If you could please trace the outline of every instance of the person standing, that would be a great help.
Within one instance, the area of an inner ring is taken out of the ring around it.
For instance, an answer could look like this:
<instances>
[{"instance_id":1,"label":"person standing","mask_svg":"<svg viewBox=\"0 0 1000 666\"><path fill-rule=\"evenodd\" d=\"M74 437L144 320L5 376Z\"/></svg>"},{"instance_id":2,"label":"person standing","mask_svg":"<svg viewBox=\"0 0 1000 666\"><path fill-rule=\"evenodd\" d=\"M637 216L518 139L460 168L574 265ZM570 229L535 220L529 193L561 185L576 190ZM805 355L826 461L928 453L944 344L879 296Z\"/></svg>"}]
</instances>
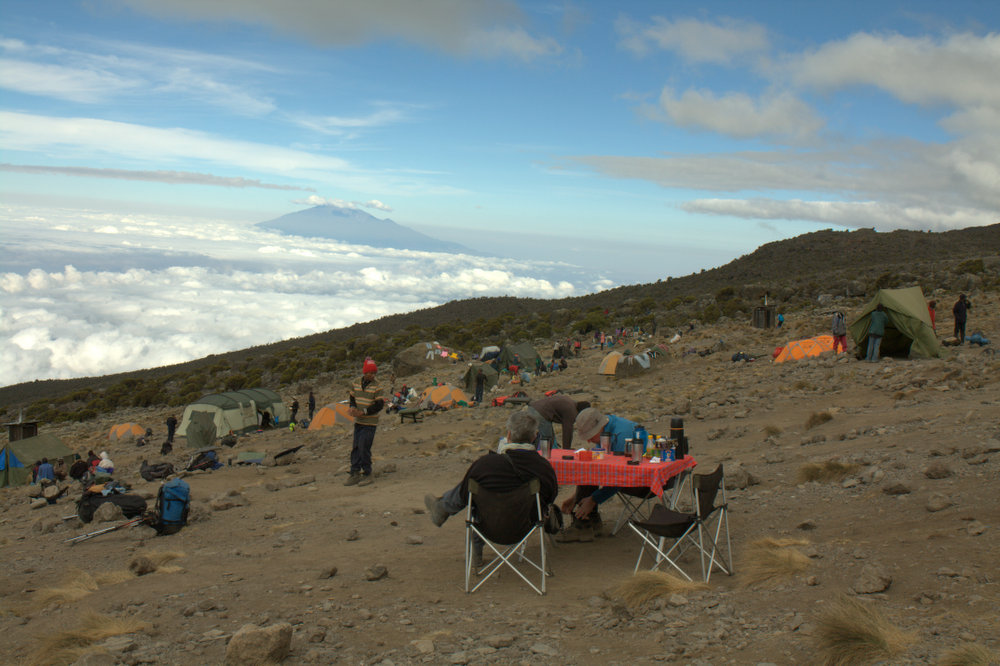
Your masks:
<instances>
[{"instance_id":1,"label":"person standing","mask_svg":"<svg viewBox=\"0 0 1000 666\"><path fill-rule=\"evenodd\" d=\"M579 413L590 406L590 402L582 401L578 402L564 394L556 394L531 401L526 407L538 422L538 438L548 438L552 443L552 448L572 449L574 423ZM562 432L562 441L556 440L553 423L560 423Z\"/></svg>"},{"instance_id":2,"label":"person standing","mask_svg":"<svg viewBox=\"0 0 1000 666\"><path fill-rule=\"evenodd\" d=\"M846 318L843 312L837 311L833 314L832 324L833 348L834 354L838 353L838 345L841 352L846 352L847 344L846 338L847 332Z\"/></svg>"},{"instance_id":3,"label":"person standing","mask_svg":"<svg viewBox=\"0 0 1000 666\"><path fill-rule=\"evenodd\" d=\"M881 342L885 332L885 327L888 322L888 318L884 311L883 305L880 302L870 316L868 336L868 344L866 360L870 362L877 362L879 359L879 351Z\"/></svg>"},{"instance_id":4,"label":"person standing","mask_svg":"<svg viewBox=\"0 0 1000 666\"><path fill-rule=\"evenodd\" d=\"M380 413L384 405L384 400L381 396L381 389L376 381L377 366L371 358L364 360L361 378L355 383L349 395L349 413L355 420L353 440L350 462L350 475L344 485L368 485L372 483L372 466L371 451Z\"/></svg>"},{"instance_id":5,"label":"person standing","mask_svg":"<svg viewBox=\"0 0 1000 666\"><path fill-rule=\"evenodd\" d=\"M167 442L173 443L176 427L178 422L174 415L169 415L166 420L167 434Z\"/></svg>"},{"instance_id":6,"label":"person standing","mask_svg":"<svg viewBox=\"0 0 1000 666\"><path fill-rule=\"evenodd\" d=\"M312 421L314 414L316 406L316 402L315 397L313 391L310 390L308 400L309 420Z\"/></svg>"},{"instance_id":7,"label":"person standing","mask_svg":"<svg viewBox=\"0 0 1000 666\"><path fill-rule=\"evenodd\" d=\"M959 299L953 307L954 322L954 337L956 337L959 345L964 344L967 318L967 313L971 308L971 304L968 300L965 294L960 294Z\"/></svg>"},{"instance_id":8,"label":"person standing","mask_svg":"<svg viewBox=\"0 0 1000 666\"><path fill-rule=\"evenodd\" d=\"M291 407L290 420L292 423L296 423L297 414L299 407L299 403L296 397L292 402Z\"/></svg>"},{"instance_id":9,"label":"person standing","mask_svg":"<svg viewBox=\"0 0 1000 666\"><path fill-rule=\"evenodd\" d=\"M475 401L478 406L482 401L485 388L486 378L482 368L479 368L476 375L475 382Z\"/></svg>"}]
</instances>

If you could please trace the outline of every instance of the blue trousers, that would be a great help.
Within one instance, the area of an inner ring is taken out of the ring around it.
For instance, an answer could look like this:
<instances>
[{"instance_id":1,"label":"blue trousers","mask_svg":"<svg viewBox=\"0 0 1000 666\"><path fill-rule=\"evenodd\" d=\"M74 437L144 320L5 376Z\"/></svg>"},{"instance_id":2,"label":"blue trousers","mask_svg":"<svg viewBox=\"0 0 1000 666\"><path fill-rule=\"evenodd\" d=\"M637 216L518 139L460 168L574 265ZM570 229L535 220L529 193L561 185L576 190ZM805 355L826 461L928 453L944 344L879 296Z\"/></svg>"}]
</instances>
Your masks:
<instances>
[{"instance_id":1,"label":"blue trousers","mask_svg":"<svg viewBox=\"0 0 1000 666\"><path fill-rule=\"evenodd\" d=\"M882 339L882 336L877 336L869 335L868 340L868 346L866 358L867 361L874 362L878 361L879 357L879 350Z\"/></svg>"},{"instance_id":2,"label":"blue trousers","mask_svg":"<svg viewBox=\"0 0 1000 666\"><path fill-rule=\"evenodd\" d=\"M367 426L355 424L354 429L353 445L351 453L351 473L362 472L366 475L370 475L372 471L372 462L371 451L376 430L376 426Z\"/></svg>"}]
</instances>

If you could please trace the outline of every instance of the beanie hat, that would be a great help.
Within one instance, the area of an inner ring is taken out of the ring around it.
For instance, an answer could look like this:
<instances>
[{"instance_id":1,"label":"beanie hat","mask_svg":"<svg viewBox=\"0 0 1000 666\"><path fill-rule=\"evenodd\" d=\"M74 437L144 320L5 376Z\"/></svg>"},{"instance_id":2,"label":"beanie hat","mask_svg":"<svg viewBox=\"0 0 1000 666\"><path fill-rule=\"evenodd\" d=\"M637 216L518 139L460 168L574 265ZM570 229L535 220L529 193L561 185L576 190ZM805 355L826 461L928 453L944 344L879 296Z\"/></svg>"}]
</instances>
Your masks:
<instances>
[{"instance_id":1,"label":"beanie hat","mask_svg":"<svg viewBox=\"0 0 1000 666\"><path fill-rule=\"evenodd\" d=\"M374 361L369 358L364 361L362 371L363 374L375 374L377 371L377 367Z\"/></svg>"},{"instance_id":2,"label":"beanie hat","mask_svg":"<svg viewBox=\"0 0 1000 666\"><path fill-rule=\"evenodd\" d=\"M575 422L575 429L584 440L589 440L602 431L609 421L608 417L595 408L589 407L579 413Z\"/></svg>"}]
</instances>

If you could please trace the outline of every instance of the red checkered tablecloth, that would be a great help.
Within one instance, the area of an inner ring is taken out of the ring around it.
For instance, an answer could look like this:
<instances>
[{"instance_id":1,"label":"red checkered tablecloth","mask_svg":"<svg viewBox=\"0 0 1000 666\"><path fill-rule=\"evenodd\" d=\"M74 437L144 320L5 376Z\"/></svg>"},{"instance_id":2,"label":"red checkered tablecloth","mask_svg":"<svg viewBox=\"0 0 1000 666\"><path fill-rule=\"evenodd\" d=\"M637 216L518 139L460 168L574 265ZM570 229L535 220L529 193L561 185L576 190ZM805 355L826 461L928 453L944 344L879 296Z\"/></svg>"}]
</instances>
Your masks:
<instances>
[{"instance_id":1,"label":"red checkered tablecloth","mask_svg":"<svg viewBox=\"0 0 1000 666\"><path fill-rule=\"evenodd\" d=\"M549 460L555 470L559 485L583 485L609 487L648 487L658 496L662 496L664 487L670 479L697 465L695 459L689 455L681 460L656 463L652 463L644 459L640 465L628 465L628 456L617 456L607 455L603 460L579 461L573 451L558 449L552 449ZM572 460L562 459L569 454L574 456Z\"/></svg>"}]
</instances>

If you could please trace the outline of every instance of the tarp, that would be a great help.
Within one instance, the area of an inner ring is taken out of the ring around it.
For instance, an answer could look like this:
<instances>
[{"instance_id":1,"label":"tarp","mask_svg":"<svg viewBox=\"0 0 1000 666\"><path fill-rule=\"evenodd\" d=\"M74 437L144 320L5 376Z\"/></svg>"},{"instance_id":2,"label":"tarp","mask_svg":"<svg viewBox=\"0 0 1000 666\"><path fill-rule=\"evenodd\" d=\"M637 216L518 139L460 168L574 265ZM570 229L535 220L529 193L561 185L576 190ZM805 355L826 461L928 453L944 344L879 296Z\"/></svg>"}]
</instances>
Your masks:
<instances>
[{"instance_id":1,"label":"tarp","mask_svg":"<svg viewBox=\"0 0 1000 666\"><path fill-rule=\"evenodd\" d=\"M536 365L536 359L541 360L541 357L531 344L527 342L523 342L513 345L505 346L501 351L497 359L498 365L501 371L505 370L512 365L517 365L522 369L534 372Z\"/></svg>"},{"instance_id":2,"label":"tarp","mask_svg":"<svg viewBox=\"0 0 1000 666\"><path fill-rule=\"evenodd\" d=\"M628 376L640 373L650 368L652 363L649 353L624 353L616 351L611 351L602 359L598 369L598 374L613 376Z\"/></svg>"},{"instance_id":3,"label":"tarp","mask_svg":"<svg viewBox=\"0 0 1000 666\"><path fill-rule=\"evenodd\" d=\"M425 389L421 394L419 398L419 403L421 407L431 404L440 406L446 408L451 408L457 406L460 401L464 401L468 406L472 402L471 397L461 389L447 384L443 384L436 386L431 386Z\"/></svg>"},{"instance_id":4,"label":"tarp","mask_svg":"<svg viewBox=\"0 0 1000 666\"><path fill-rule=\"evenodd\" d=\"M40 434L34 437L19 440L5 444L0 453L0 487L30 484L31 476L31 468L36 461L46 458L53 464L59 459L63 459L68 469L78 457L56 436L49 434Z\"/></svg>"},{"instance_id":5,"label":"tarp","mask_svg":"<svg viewBox=\"0 0 1000 666\"><path fill-rule=\"evenodd\" d=\"M809 338L791 341L786 344L778 355L774 358L774 362L779 363L791 360L797 360L809 357L816 357L823 353L829 352L833 351L833 335L823 335Z\"/></svg>"},{"instance_id":6,"label":"tarp","mask_svg":"<svg viewBox=\"0 0 1000 666\"><path fill-rule=\"evenodd\" d=\"M485 362L497 357L501 351L500 347L492 345L482 347L479 356L479 360Z\"/></svg>"},{"instance_id":7,"label":"tarp","mask_svg":"<svg viewBox=\"0 0 1000 666\"><path fill-rule=\"evenodd\" d=\"M317 411L309 425L307 430L318 430L336 425L354 425L354 418L348 414L349 405L344 403L331 403L324 406Z\"/></svg>"},{"instance_id":8,"label":"tarp","mask_svg":"<svg viewBox=\"0 0 1000 666\"><path fill-rule=\"evenodd\" d=\"M480 363L478 364L470 364L466 372L463 376L462 381L466 391L471 395L475 395L476 385L476 380L478 372L481 368L485 376L484 389L486 392L498 383L499 373L490 363Z\"/></svg>"},{"instance_id":9,"label":"tarp","mask_svg":"<svg viewBox=\"0 0 1000 666\"><path fill-rule=\"evenodd\" d=\"M145 428L137 423L121 423L111 427L109 434L109 439L113 441L132 441L137 438L143 436L145 432Z\"/></svg>"},{"instance_id":10,"label":"tarp","mask_svg":"<svg viewBox=\"0 0 1000 666\"><path fill-rule=\"evenodd\" d=\"M898 289L881 289L863 309L858 319L849 326L848 331L856 345L856 351L860 359L867 352L868 334L871 313L881 303L888 318L885 334L880 346L880 355L885 356L934 358L941 356L941 349L931 324L926 302L920 286Z\"/></svg>"}]
</instances>

